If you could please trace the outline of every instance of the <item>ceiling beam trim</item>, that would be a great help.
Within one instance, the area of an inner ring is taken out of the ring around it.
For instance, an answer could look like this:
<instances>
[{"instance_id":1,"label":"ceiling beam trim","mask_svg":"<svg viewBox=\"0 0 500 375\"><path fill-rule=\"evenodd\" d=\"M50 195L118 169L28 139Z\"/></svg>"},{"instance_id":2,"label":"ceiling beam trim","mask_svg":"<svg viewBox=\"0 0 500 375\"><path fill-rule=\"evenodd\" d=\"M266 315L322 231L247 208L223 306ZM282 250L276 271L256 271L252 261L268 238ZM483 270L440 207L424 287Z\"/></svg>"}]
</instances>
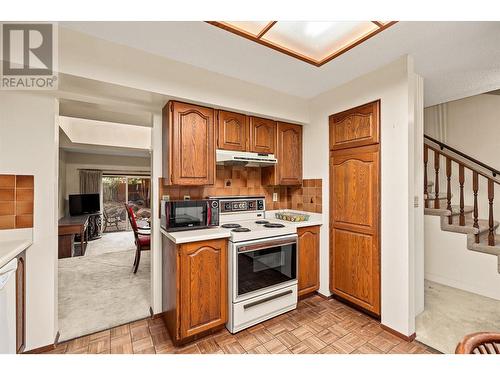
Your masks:
<instances>
[{"instance_id":1,"label":"ceiling beam trim","mask_svg":"<svg viewBox=\"0 0 500 375\"><path fill-rule=\"evenodd\" d=\"M261 39L277 22L278 21L272 21L268 23L261 32L257 35L257 39Z\"/></svg>"}]
</instances>

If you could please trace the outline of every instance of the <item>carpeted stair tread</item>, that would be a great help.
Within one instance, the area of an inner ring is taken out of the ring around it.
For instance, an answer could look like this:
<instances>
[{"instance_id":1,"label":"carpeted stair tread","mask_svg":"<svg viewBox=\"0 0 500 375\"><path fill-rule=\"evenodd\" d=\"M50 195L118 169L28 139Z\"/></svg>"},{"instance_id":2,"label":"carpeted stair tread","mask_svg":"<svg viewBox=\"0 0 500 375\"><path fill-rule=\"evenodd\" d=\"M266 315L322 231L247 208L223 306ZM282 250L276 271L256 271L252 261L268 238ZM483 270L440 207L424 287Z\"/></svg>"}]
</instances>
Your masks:
<instances>
[{"instance_id":1,"label":"carpeted stair tread","mask_svg":"<svg viewBox=\"0 0 500 375\"><path fill-rule=\"evenodd\" d=\"M478 222L479 229L474 227L473 228L474 220L470 217L466 217L465 223L464 227L459 224L459 216L452 216L453 220L452 224L448 224L448 217L443 216L441 219L441 226L443 230L466 234L478 234L486 232L489 230L489 221L484 219L479 219ZM497 220L494 223L494 230L496 230L500 224Z\"/></svg>"},{"instance_id":2,"label":"carpeted stair tread","mask_svg":"<svg viewBox=\"0 0 500 375\"><path fill-rule=\"evenodd\" d=\"M460 213L460 207L455 205L452 205L452 212L445 208L441 208L437 209L431 207L427 208L424 208L424 214L428 215L437 216L450 216L459 215ZM474 208L471 206L464 206L464 214L468 214L473 212Z\"/></svg>"}]
</instances>

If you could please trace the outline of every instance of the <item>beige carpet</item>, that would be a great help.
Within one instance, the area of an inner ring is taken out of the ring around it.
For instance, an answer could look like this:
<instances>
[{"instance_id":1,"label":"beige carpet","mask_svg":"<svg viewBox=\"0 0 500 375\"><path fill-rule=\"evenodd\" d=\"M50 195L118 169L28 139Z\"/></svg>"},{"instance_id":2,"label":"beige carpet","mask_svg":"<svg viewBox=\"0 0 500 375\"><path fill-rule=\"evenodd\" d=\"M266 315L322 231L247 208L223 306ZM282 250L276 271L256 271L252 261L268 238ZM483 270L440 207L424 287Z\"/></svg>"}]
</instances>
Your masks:
<instances>
[{"instance_id":1,"label":"beige carpet","mask_svg":"<svg viewBox=\"0 0 500 375\"><path fill-rule=\"evenodd\" d=\"M134 239L134 235L132 231L124 231L122 232L104 233L100 239L89 241L86 249L85 256L92 255L96 255L113 252L118 252L135 249Z\"/></svg>"},{"instance_id":2,"label":"beige carpet","mask_svg":"<svg viewBox=\"0 0 500 375\"><path fill-rule=\"evenodd\" d=\"M457 343L467 334L482 331L493 331L500 332L500 301L425 280L425 311L416 318L416 330L417 340L444 353L454 353Z\"/></svg>"},{"instance_id":3,"label":"beige carpet","mask_svg":"<svg viewBox=\"0 0 500 375\"><path fill-rule=\"evenodd\" d=\"M66 340L103 330L148 316L150 305L150 251L142 252L141 261L137 274L132 274L132 267L135 254L135 250L112 252L63 259L59 260L59 323L60 341Z\"/></svg>"}]
</instances>

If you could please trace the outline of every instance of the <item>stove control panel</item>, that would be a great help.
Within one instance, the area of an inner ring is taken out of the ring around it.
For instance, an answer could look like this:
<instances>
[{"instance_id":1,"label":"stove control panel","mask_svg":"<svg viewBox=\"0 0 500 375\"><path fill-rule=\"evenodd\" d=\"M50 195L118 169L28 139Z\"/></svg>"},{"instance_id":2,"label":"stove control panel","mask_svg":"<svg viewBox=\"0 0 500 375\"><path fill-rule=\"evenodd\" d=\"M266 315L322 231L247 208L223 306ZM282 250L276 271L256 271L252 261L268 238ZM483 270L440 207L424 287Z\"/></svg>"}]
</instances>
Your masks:
<instances>
[{"instance_id":1,"label":"stove control panel","mask_svg":"<svg viewBox=\"0 0 500 375\"><path fill-rule=\"evenodd\" d=\"M221 213L240 212L248 212L265 211L265 197L257 197L247 198L243 197L239 198L234 198L220 198Z\"/></svg>"}]
</instances>

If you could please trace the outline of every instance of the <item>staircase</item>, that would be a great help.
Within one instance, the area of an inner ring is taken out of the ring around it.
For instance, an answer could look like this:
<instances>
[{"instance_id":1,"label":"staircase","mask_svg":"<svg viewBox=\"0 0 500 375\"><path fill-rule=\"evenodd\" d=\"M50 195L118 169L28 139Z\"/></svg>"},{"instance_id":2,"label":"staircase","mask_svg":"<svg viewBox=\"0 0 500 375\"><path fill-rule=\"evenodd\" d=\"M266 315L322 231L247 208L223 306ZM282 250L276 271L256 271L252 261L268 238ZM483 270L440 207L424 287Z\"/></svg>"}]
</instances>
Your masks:
<instances>
[{"instance_id":1,"label":"staircase","mask_svg":"<svg viewBox=\"0 0 500 375\"><path fill-rule=\"evenodd\" d=\"M424 214L429 215L440 216L441 230L446 231L466 234L467 247L469 250L497 256L498 261L498 270L500 274L500 235L496 233L500 223L494 219L493 211L494 197L494 188L496 184L500 185L499 171L445 144L425 135L424 144L424 197L425 203ZM478 207L478 195L480 179L486 179L487 185L488 213L487 218L479 218ZM459 191L458 204L453 201L452 188L452 170L458 164L458 177ZM473 196L473 206L465 206L464 192L465 188L470 188ZM465 171L472 175L472 186L465 186ZM428 174L429 155L433 152L433 172ZM445 174L445 192L440 192L440 176L442 181ZM441 168L442 161L446 162L445 167ZM433 181L430 181L429 175L433 177Z\"/></svg>"}]
</instances>

